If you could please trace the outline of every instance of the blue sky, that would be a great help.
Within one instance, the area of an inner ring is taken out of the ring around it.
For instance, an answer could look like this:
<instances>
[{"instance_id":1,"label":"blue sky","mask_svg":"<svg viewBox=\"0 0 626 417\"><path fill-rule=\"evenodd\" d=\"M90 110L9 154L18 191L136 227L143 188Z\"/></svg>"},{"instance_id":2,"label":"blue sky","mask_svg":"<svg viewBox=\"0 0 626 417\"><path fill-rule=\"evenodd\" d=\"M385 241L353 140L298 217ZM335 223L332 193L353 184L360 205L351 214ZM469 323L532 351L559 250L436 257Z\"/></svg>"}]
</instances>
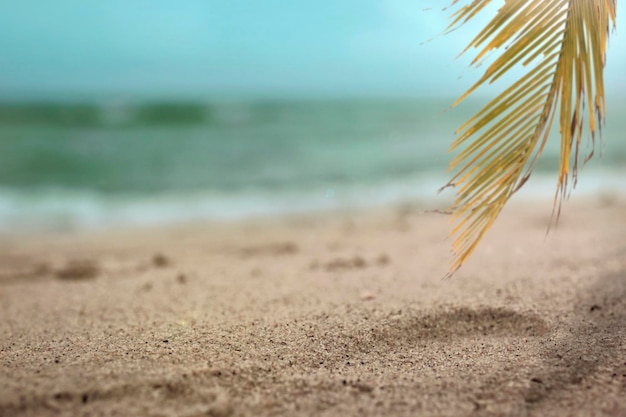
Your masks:
<instances>
[{"instance_id":1,"label":"blue sky","mask_svg":"<svg viewBox=\"0 0 626 417\"><path fill-rule=\"evenodd\" d=\"M440 9L448 0L148 0L18 0L1 2L0 10L0 93L7 95L46 94L50 95L75 94L227 95L262 96L300 95L342 96L375 95L381 96L458 95L479 75L478 71L467 71L467 59L454 59L482 20L463 30L422 43L439 34L446 25L448 14ZM610 44L607 79L612 91L626 92L626 43L618 32Z\"/></svg>"}]
</instances>

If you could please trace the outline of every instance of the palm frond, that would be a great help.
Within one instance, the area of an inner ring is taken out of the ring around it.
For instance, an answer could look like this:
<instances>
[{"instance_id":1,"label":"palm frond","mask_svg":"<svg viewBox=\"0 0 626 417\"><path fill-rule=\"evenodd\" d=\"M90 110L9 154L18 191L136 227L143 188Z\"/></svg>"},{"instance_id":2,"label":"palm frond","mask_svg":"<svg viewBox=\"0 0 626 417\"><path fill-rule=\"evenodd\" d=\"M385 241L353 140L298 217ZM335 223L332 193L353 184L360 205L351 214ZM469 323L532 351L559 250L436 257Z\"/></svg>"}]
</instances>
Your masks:
<instances>
[{"instance_id":1,"label":"palm frond","mask_svg":"<svg viewBox=\"0 0 626 417\"><path fill-rule=\"evenodd\" d=\"M473 48L479 49L470 65L479 66L489 51L500 49L501 53L492 62L478 81L452 105L457 105L483 84L494 82L510 70L521 65L526 68L525 74L486 105L455 132L460 135L453 143L450 150L459 152L449 165L454 175L447 185L457 189L457 197L452 208L455 225L450 235L455 236L450 274L456 271L469 257L512 195L527 181L548 139L553 121L557 120L560 133L560 161L554 205L558 217L563 198L576 183L580 149L583 135L583 121L587 119L592 147L604 121L605 101L603 74L609 29L615 26L616 0L506 0L495 16L469 44L463 53ZM453 14L450 30L469 21L488 4L491 0L473 0Z\"/></svg>"}]
</instances>

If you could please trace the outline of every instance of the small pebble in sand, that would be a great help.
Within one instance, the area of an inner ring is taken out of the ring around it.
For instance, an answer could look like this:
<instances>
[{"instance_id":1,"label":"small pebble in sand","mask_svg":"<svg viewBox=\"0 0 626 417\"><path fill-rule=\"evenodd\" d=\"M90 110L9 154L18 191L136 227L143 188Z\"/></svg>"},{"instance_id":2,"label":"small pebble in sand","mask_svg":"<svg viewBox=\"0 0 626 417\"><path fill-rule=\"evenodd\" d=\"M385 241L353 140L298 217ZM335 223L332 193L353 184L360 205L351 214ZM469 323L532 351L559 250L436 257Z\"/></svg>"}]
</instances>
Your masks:
<instances>
[{"instance_id":1,"label":"small pebble in sand","mask_svg":"<svg viewBox=\"0 0 626 417\"><path fill-rule=\"evenodd\" d=\"M326 263L324 268L329 271L344 269L359 269L367 267L367 263L364 259L359 256L356 256L352 258L337 258Z\"/></svg>"},{"instance_id":2,"label":"small pebble in sand","mask_svg":"<svg viewBox=\"0 0 626 417\"><path fill-rule=\"evenodd\" d=\"M383 253L379 255L376 261L378 264L382 266L387 265L390 263L390 259L389 259L388 255Z\"/></svg>"},{"instance_id":3,"label":"small pebble in sand","mask_svg":"<svg viewBox=\"0 0 626 417\"><path fill-rule=\"evenodd\" d=\"M361 300L367 301L372 300L376 298L376 296L373 292L369 291L363 291L360 296Z\"/></svg>"},{"instance_id":4,"label":"small pebble in sand","mask_svg":"<svg viewBox=\"0 0 626 417\"><path fill-rule=\"evenodd\" d=\"M185 274L181 273L177 275L176 280L179 284L186 284L187 282L187 277Z\"/></svg>"},{"instance_id":5,"label":"small pebble in sand","mask_svg":"<svg viewBox=\"0 0 626 417\"><path fill-rule=\"evenodd\" d=\"M41 263L37 263L33 269L32 274L32 276L38 277L47 275L51 272L52 268L51 267L48 263L44 262L39 262Z\"/></svg>"},{"instance_id":6,"label":"small pebble in sand","mask_svg":"<svg viewBox=\"0 0 626 417\"><path fill-rule=\"evenodd\" d=\"M169 258L163 254L159 253L158 253L153 256L152 261L153 265L157 267L161 268L169 266L171 262Z\"/></svg>"},{"instance_id":7,"label":"small pebble in sand","mask_svg":"<svg viewBox=\"0 0 626 417\"><path fill-rule=\"evenodd\" d=\"M293 242L279 242L277 243L273 243L257 246L253 246L245 247L240 249L240 254L244 256L256 256L279 255L292 255L298 253L299 249L298 245Z\"/></svg>"},{"instance_id":8,"label":"small pebble in sand","mask_svg":"<svg viewBox=\"0 0 626 417\"><path fill-rule=\"evenodd\" d=\"M96 277L100 273L100 269L96 262L89 260L71 260L63 267L56 271L55 276L60 279L67 280L76 280L91 279Z\"/></svg>"}]
</instances>

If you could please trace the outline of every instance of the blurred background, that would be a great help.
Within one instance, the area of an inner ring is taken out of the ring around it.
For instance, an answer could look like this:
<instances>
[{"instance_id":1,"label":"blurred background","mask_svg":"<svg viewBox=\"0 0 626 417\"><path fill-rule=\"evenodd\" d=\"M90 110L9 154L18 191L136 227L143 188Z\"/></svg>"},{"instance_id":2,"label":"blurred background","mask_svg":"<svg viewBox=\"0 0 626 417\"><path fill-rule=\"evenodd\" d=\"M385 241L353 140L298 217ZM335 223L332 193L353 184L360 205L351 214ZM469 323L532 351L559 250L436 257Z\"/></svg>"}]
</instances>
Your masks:
<instances>
[{"instance_id":1,"label":"blurred background","mask_svg":"<svg viewBox=\"0 0 626 417\"><path fill-rule=\"evenodd\" d=\"M481 73L467 68L469 57L455 58L478 28L490 17L488 13L462 29L442 37L450 11L443 11L440 0L323 0L290 2L274 0L106 0L23 0L0 4L0 233L150 225L198 219L236 219L252 216L384 204L407 200L433 201L447 179L448 149L457 127L483 104L493 89L484 89L460 107L447 111L450 105ZM626 44L621 16L610 43L606 73L609 107L601 158L595 158L583 170L577 191L625 191L626 153ZM525 192L552 195L556 182L559 141L552 141Z\"/></svg>"}]
</instances>

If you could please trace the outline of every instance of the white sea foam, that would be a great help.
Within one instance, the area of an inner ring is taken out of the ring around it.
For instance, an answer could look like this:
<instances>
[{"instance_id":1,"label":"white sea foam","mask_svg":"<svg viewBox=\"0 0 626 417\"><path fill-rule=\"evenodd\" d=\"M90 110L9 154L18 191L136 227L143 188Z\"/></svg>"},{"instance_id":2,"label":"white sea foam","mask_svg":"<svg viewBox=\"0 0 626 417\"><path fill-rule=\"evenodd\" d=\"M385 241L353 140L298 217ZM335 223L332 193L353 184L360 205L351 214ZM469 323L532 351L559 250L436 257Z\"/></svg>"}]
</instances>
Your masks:
<instances>
[{"instance_id":1,"label":"white sea foam","mask_svg":"<svg viewBox=\"0 0 626 417\"><path fill-rule=\"evenodd\" d=\"M450 188L438 194L438 190L445 182L444 178L424 175L399 181L335 187L331 185L286 192L251 189L235 193L206 191L202 192L172 193L157 195L111 195L90 191L53 188L34 191L0 189L0 233L7 234L50 231L90 230L117 227L142 227L203 220L229 221L249 218L342 209L358 209L396 204L403 202L418 202L424 209L445 207L452 202L455 193ZM573 196L626 195L626 185L623 180L625 172L583 172ZM527 184L514 198L518 201L553 198L555 191L555 176L533 176Z\"/></svg>"}]
</instances>

